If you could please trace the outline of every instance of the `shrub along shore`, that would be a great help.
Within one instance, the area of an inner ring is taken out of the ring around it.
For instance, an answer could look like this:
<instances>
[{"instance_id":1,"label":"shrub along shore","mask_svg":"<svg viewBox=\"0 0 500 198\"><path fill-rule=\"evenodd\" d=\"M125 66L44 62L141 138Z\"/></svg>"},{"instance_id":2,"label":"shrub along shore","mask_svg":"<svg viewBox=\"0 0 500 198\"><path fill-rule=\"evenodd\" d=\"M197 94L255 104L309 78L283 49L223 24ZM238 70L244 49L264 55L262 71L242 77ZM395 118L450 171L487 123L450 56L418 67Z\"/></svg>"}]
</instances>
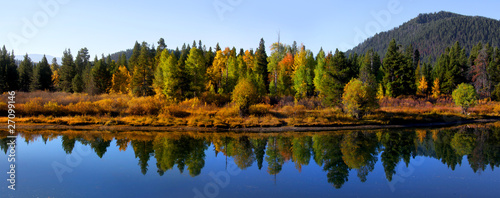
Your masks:
<instances>
[{"instance_id":1,"label":"shrub along shore","mask_svg":"<svg viewBox=\"0 0 500 198\"><path fill-rule=\"evenodd\" d=\"M448 124L469 122L475 120L497 120L500 112L500 103L489 101L479 101L475 107L469 109L469 115L462 115L460 107L457 107L449 97L431 98L404 97L398 98L383 98L379 100L380 108L368 114L364 115L362 119L356 119L345 113L339 107L323 107L319 99L311 98L295 101L291 98L282 98L276 101L265 97L261 102L250 106L248 115L241 117L238 109L234 104L228 103L223 105L213 104L208 104L196 98L178 102L170 102L160 97L151 96L147 97L134 97L123 94L107 94L92 96L84 94L74 94L58 92L40 92L18 93L16 97L16 124L28 128L43 125L56 125L60 128L83 128L90 129L103 126L107 129L127 129L136 127L150 130L155 129L208 129L213 130L224 129L229 130L236 129L261 128L285 130L297 130L304 129L311 130L334 129L338 127L368 126L368 128L387 127L392 125L413 126L426 126L431 123L441 123ZM0 103L1 112L5 113L7 108L6 103ZM5 93L1 98L7 98ZM1 119L7 119L4 114Z\"/></svg>"}]
</instances>

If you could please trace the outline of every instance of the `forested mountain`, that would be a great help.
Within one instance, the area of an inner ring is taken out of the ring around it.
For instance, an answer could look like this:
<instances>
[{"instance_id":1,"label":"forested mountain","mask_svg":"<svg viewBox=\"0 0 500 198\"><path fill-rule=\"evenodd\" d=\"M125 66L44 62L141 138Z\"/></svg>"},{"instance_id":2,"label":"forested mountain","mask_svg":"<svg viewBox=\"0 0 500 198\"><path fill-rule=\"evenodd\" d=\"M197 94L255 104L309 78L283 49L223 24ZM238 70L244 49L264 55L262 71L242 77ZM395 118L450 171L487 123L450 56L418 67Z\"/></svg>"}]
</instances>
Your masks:
<instances>
[{"instance_id":1,"label":"forested mountain","mask_svg":"<svg viewBox=\"0 0 500 198\"><path fill-rule=\"evenodd\" d=\"M417 17L389 31L377 34L347 52L348 54L353 52L361 54L372 48L379 54L383 57L387 51L389 42L394 38L398 44L405 46L412 44L414 48L419 50L421 57L425 61L429 56L434 61L444 52L446 48L451 46L458 41L462 47L466 49L468 54L470 49L480 41L484 44L488 43L494 47L500 46L500 21L493 19L477 16L466 16L449 12L442 11L437 13L421 14Z\"/></svg>"}]
</instances>

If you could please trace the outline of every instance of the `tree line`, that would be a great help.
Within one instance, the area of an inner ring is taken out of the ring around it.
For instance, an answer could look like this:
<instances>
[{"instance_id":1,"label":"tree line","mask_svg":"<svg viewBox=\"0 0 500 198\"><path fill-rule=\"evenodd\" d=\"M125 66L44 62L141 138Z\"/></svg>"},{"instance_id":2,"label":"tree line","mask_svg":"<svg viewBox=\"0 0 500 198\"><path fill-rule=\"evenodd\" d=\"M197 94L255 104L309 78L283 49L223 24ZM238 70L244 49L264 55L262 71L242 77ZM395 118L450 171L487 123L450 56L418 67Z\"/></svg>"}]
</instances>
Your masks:
<instances>
[{"instance_id":1,"label":"tree line","mask_svg":"<svg viewBox=\"0 0 500 198\"><path fill-rule=\"evenodd\" d=\"M15 64L14 55L3 47L0 56L0 90L4 92L10 90L30 91L44 90L94 94L113 93L132 94L136 96L160 95L176 101L197 97L213 102L224 103L235 93L247 94L246 90L254 90L257 98L268 96L272 98L292 96L297 100L310 97L320 97L326 107L340 104L345 87L353 78L366 85L367 93L381 97L396 97L404 95L438 96L442 94L450 94L461 83L472 84L481 98L500 99L500 51L486 44L479 43L472 48L468 56L458 42L448 48L439 56L433 65L430 59L422 61L419 50L411 46L400 46L392 39L383 59L373 49L359 55L355 53L347 54L338 50L327 52L321 49L316 55L303 45L298 46L296 42L291 45L277 42L271 45L269 56L262 38L256 50L246 50L227 47L223 49L218 45L213 49L194 41L192 45L183 45L181 49L168 49L163 39L159 39L157 48L145 42L135 44L129 59L123 52L116 61L109 56L95 57L92 62L87 48L80 49L74 59L70 50L65 49L60 66L54 57L50 65L45 57L38 63L34 63L26 54L19 65ZM236 86L243 81L246 86Z\"/></svg>"}]
</instances>

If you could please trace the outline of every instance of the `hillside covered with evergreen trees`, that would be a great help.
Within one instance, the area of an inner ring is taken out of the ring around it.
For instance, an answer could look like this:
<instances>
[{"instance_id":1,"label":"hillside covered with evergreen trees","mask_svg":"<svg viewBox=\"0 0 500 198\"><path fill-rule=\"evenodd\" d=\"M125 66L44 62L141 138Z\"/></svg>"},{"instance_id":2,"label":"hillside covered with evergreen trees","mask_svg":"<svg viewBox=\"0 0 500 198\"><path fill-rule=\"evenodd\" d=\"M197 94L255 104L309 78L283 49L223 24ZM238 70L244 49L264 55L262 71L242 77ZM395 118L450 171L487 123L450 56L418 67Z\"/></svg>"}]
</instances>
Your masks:
<instances>
[{"instance_id":1,"label":"hillside covered with evergreen trees","mask_svg":"<svg viewBox=\"0 0 500 198\"><path fill-rule=\"evenodd\" d=\"M426 61L429 56L433 62L444 52L446 48L458 41L466 50L466 54L469 54L470 50L475 45L480 42L484 44L488 43L494 47L500 46L500 21L493 19L477 16L466 16L449 12L442 11L437 13L421 14L415 18L389 31L377 34L347 52L361 54L372 48L383 57L388 48L389 41L394 39L400 44L406 46L412 44L414 48L418 49L422 58Z\"/></svg>"}]
</instances>

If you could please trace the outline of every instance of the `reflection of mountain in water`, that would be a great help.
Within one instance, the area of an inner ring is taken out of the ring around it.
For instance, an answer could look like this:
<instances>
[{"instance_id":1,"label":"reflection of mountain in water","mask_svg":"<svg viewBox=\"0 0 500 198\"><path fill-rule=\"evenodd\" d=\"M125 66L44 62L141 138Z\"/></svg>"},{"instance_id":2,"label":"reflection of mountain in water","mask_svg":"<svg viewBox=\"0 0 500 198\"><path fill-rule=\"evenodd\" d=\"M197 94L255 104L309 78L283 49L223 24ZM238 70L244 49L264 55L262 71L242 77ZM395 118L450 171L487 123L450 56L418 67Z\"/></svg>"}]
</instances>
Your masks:
<instances>
[{"instance_id":1,"label":"reflection of mountain in water","mask_svg":"<svg viewBox=\"0 0 500 198\"><path fill-rule=\"evenodd\" d=\"M213 151L206 150L213 145L215 156L223 154L227 162L227 158L232 158L237 166L243 170L256 164L258 169L262 168L264 160L268 163L267 172L272 175L278 175L285 163L294 163L297 170L301 171L302 167L310 164L311 159L325 171L329 182L336 188L340 188L347 181L349 174L354 169L362 182L366 182L368 174L373 171L376 163L380 160L384 169L387 180L391 181L396 172L396 167L402 161L407 167L411 160L417 156L431 157L439 160L453 170L462 163L465 155L470 166L474 172L484 171L488 166L492 169L500 166L500 128L489 125L473 126L466 126L442 130L416 130L394 131L388 130L321 133L240 134L224 133L113 133L91 132L30 132L21 134L28 143L36 141L41 137L44 142L53 140L61 136L63 150L71 155L76 142L87 145L101 158L106 158L105 154L113 139L120 151L124 151L131 144L140 169L143 174L147 173L150 159L154 155L159 176L176 167L182 173L187 169L190 175L194 177L200 174L205 164L205 156ZM8 138L0 139L1 148L6 154Z\"/></svg>"}]
</instances>

